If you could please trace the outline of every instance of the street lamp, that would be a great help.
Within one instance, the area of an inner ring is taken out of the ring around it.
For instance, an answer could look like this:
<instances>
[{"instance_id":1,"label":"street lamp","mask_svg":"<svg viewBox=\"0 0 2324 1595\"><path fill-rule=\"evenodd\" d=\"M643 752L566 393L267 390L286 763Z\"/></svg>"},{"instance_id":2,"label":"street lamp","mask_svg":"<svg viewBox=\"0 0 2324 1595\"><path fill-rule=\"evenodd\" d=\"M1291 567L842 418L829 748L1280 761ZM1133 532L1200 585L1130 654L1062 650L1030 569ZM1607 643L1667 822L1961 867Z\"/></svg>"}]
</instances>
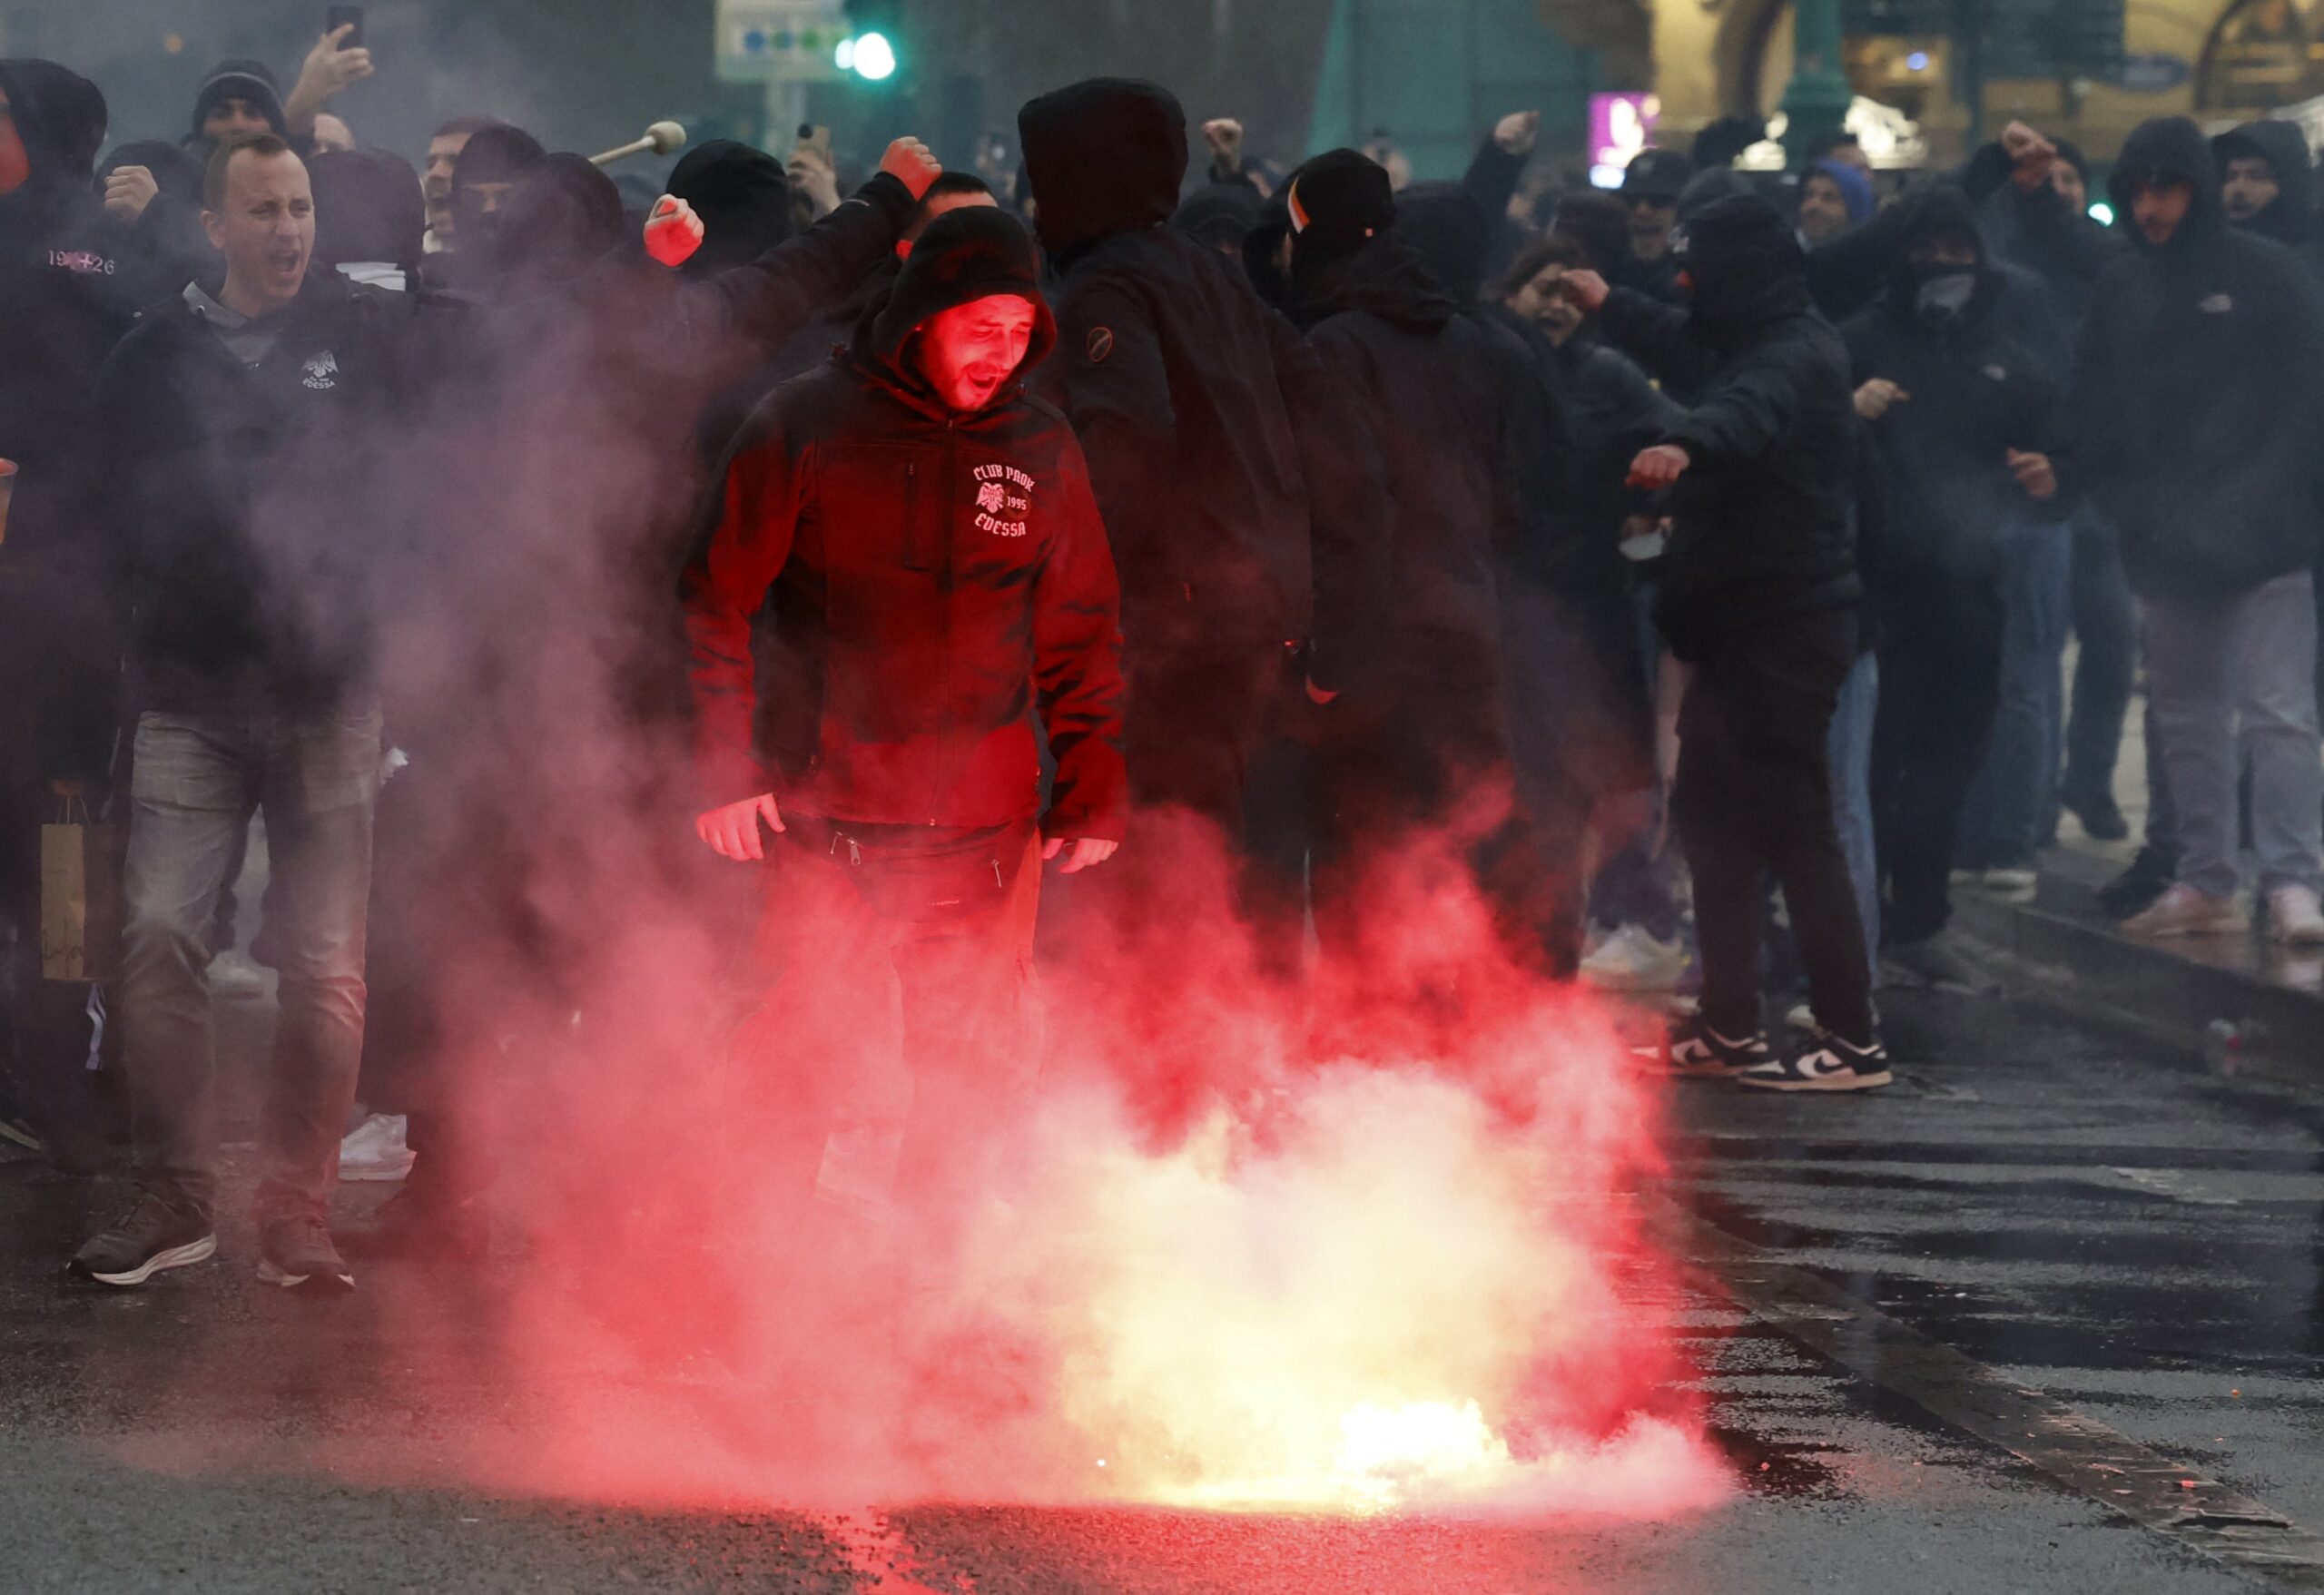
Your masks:
<instances>
[{"instance_id":1,"label":"street lamp","mask_svg":"<svg viewBox=\"0 0 2324 1595\"><path fill-rule=\"evenodd\" d=\"M1853 99L1853 89L1841 67L1842 11L1840 0L1796 0L1794 10L1795 71L1781 102L1788 122L1783 142L1794 165L1800 163L1812 143L1841 129Z\"/></svg>"}]
</instances>

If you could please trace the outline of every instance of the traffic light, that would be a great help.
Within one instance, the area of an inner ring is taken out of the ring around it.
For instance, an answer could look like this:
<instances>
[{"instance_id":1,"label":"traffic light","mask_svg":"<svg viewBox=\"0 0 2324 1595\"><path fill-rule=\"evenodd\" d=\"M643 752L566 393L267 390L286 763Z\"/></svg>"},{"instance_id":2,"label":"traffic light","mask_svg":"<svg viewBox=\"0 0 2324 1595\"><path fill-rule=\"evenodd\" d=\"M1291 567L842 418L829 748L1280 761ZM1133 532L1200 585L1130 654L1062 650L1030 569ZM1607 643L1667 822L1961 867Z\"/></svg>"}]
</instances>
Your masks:
<instances>
[{"instance_id":1,"label":"traffic light","mask_svg":"<svg viewBox=\"0 0 2324 1595\"><path fill-rule=\"evenodd\" d=\"M846 0L852 36L842 47L838 64L869 84L881 84L894 77L901 66L904 0Z\"/></svg>"}]
</instances>

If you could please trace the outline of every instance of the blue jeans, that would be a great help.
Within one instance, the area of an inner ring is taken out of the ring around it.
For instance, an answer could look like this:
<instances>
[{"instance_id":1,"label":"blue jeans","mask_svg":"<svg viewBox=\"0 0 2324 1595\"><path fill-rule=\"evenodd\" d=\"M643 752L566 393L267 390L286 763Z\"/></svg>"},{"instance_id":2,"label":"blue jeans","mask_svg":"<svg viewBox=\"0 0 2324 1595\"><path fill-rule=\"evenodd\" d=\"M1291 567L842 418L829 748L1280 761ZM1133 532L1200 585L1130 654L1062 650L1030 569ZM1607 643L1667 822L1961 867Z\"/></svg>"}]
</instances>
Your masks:
<instances>
[{"instance_id":1,"label":"blue jeans","mask_svg":"<svg viewBox=\"0 0 2324 1595\"><path fill-rule=\"evenodd\" d=\"M2030 863L2055 828L2063 734L2063 653L2072 625L2073 533L2067 522L2015 521L2002 535L2005 615L2000 701L1986 753L1965 810L1955 858L1962 868L1984 869Z\"/></svg>"},{"instance_id":2,"label":"blue jeans","mask_svg":"<svg viewBox=\"0 0 2324 1595\"><path fill-rule=\"evenodd\" d=\"M1868 651L1861 655L1843 687L1829 732L1830 760L1836 822L1864 926L1868 962L1876 967L1881 930L1881 897L1872 812L1870 777L1875 727L1879 696L1879 675L1876 655Z\"/></svg>"},{"instance_id":3,"label":"blue jeans","mask_svg":"<svg viewBox=\"0 0 2324 1595\"><path fill-rule=\"evenodd\" d=\"M131 799L122 1001L139 1184L205 1216L215 1208L218 1115L212 1021L205 974L217 909L253 811L265 811L273 876L268 906L281 980L279 1012L260 1126L261 1210L322 1210L336 1182L339 1144L355 1096L366 1009L365 952L374 813L380 778L381 722L377 710L292 716L254 707L194 714L144 713L137 724Z\"/></svg>"}]
</instances>

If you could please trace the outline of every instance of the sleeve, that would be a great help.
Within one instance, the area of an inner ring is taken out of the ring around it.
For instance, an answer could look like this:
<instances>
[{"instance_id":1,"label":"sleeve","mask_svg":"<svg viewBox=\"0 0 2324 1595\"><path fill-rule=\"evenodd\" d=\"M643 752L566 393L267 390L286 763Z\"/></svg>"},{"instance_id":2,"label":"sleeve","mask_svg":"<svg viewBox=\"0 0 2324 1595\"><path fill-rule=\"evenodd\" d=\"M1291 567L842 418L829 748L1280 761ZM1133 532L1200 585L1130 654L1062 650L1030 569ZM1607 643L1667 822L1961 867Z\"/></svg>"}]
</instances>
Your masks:
<instances>
[{"instance_id":1,"label":"sleeve","mask_svg":"<svg viewBox=\"0 0 2324 1595\"><path fill-rule=\"evenodd\" d=\"M1630 288L1614 288L1597 316L1601 334L1657 379L1689 387L1701 375L1701 353L1687 335L1687 312Z\"/></svg>"},{"instance_id":2,"label":"sleeve","mask_svg":"<svg viewBox=\"0 0 2324 1595\"><path fill-rule=\"evenodd\" d=\"M1529 158L1506 152L1488 134L1465 172L1460 187L1482 211L1489 223L1496 228L1507 214Z\"/></svg>"},{"instance_id":3,"label":"sleeve","mask_svg":"<svg viewBox=\"0 0 2324 1595\"><path fill-rule=\"evenodd\" d=\"M1122 731L1125 693L1118 581L1107 535L1080 449L1068 438L1061 456L1065 508L1034 592L1034 685L1056 768L1051 802L1043 829L1049 835L1120 841L1127 819L1128 792Z\"/></svg>"},{"instance_id":4,"label":"sleeve","mask_svg":"<svg viewBox=\"0 0 2324 1595\"><path fill-rule=\"evenodd\" d=\"M1279 387L1295 434L1309 509L1313 610L1307 669L1316 686L1334 693L1344 688L1348 665L1369 640L1376 638L1388 613L1393 506L1379 448L1369 441L1372 429L1353 386L1334 379L1331 369L1281 316L1270 313L1269 332Z\"/></svg>"},{"instance_id":5,"label":"sleeve","mask_svg":"<svg viewBox=\"0 0 2324 1595\"><path fill-rule=\"evenodd\" d=\"M1761 455L1784 430L1797 409L1797 384L1786 361L1764 357L1739 367L1699 403L1684 413L1667 431L1664 441L1683 446L1698 466L1748 460Z\"/></svg>"},{"instance_id":6,"label":"sleeve","mask_svg":"<svg viewBox=\"0 0 2324 1595\"><path fill-rule=\"evenodd\" d=\"M806 232L786 241L753 261L688 286L680 298L680 311L692 344L722 365L742 369L771 360L814 316L845 300L893 247L915 208L907 187L894 176L881 172Z\"/></svg>"},{"instance_id":7,"label":"sleeve","mask_svg":"<svg viewBox=\"0 0 2324 1595\"><path fill-rule=\"evenodd\" d=\"M712 806L734 802L773 789L773 778L759 763L754 752L755 681L750 623L791 556L802 501L801 476L777 420L728 462L723 489L712 499L715 524L684 573L682 593L692 694L696 712L697 761L704 797Z\"/></svg>"},{"instance_id":8,"label":"sleeve","mask_svg":"<svg viewBox=\"0 0 2324 1595\"><path fill-rule=\"evenodd\" d=\"M1138 573L1163 562L1162 528L1156 518L1177 494L1177 426L1166 364L1153 318L1140 294L1102 274L1067 287L1058 307L1060 342L1055 390L1073 426L1118 572L1134 590L1143 586Z\"/></svg>"},{"instance_id":9,"label":"sleeve","mask_svg":"<svg viewBox=\"0 0 2324 1595\"><path fill-rule=\"evenodd\" d=\"M1882 208L1867 222L1807 253L1805 268L1811 296L1826 316L1836 322L1853 316L1876 298L1894 268L1918 209L1909 202Z\"/></svg>"}]
</instances>

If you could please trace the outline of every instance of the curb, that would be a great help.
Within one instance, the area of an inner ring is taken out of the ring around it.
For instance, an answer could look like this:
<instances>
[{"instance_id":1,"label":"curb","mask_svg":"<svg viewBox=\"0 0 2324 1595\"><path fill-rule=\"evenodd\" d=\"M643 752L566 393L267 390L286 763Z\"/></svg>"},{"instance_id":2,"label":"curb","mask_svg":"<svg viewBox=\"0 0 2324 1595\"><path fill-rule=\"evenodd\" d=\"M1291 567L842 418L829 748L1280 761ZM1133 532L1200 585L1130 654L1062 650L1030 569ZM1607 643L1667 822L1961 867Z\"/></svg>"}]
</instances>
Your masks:
<instances>
[{"instance_id":1,"label":"curb","mask_svg":"<svg viewBox=\"0 0 2324 1595\"><path fill-rule=\"evenodd\" d=\"M1955 893L1955 921L1967 935L2004 956L2011 986L2083 1020L2128 1029L2196 1055L2215 1070L2312 1087L2324 1087L2324 997L2238 970L2206 963L2162 946L2132 940L2093 921L2054 911L2052 878L2045 875L2043 894L2032 904L2016 904L1968 891Z\"/></svg>"}]
</instances>

